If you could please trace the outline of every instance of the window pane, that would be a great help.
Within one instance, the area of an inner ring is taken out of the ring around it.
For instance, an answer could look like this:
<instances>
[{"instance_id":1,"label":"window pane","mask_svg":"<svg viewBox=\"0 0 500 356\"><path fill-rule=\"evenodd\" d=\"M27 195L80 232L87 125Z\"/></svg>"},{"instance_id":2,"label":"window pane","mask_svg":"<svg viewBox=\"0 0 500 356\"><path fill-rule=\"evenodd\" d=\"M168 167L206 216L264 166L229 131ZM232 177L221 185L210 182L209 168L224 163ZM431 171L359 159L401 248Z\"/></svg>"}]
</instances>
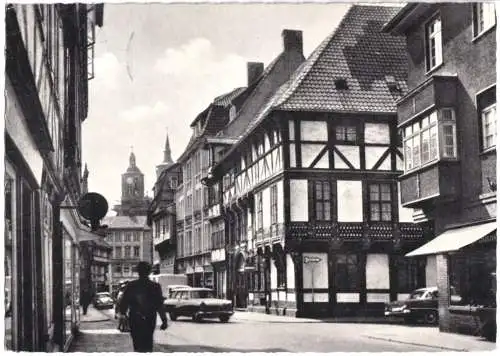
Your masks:
<instances>
[{"instance_id":1,"label":"window pane","mask_svg":"<svg viewBox=\"0 0 500 356\"><path fill-rule=\"evenodd\" d=\"M324 200L330 200L330 195L329 182L323 182Z\"/></svg>"},{"instance_id":2,"label":"window pane","mask_svg":"<svg viewBox=\"0 0 500 356\"><path fill-rule=\"evenodd\" d=\"M391 218L391 204L389 203L383 203L382 206L381 220L384 221L389 221L393 220Z\"/></svg>"},{"instance_id":3,"label":"window pane","mask_svg":"<svg viewBox=\"0 0 500 356\"><path fill-rule=\"evenodd\" d=\"M407 140L406 140L404 144L405 146L405 160L406 170L409 170L413 168L413 164L412 153L413 152L412 145L412 140L411 138Z\"/></svg>"},{"instance_id":4,"label":"window pane","mask_svg":"<svg viewBox=\"0 0 500 356\"><path fill-rule=\"evenodd\" d=\"M345 127L337 126L336 129L336 139L340 141L343 141L345 136Z\"/></svg>"},{"instance_id":5,"label":"window pane","mask_svg":"<svg viewBox=\"0 0 500 356\"><path fill-rule=\"evenodd\" d=\"M379 221L380 219L380 212L379 203L371 203L370 206L370 220L373 221Z\"/></svg>"},{"instance_id":6,"label":"window pane","mask_svg":"<svg viewBox=\"0 0 500 356\"><path fill-rule=\"evenodd\" d=\"M429 143L430 139L430 133L428 129L422 131L421 135L422 145L421 149L422 163L427 163L430 159L430 147Z\"/></svg>"},{"instance_id":7,"label":"window pane","mask_svg":"<svg viewBox=\"0 0 500 356\"><path fill-rule=\"evenodd\" d=\"M420 135L419 137L418 135L413 138L413 167L418 167L420 164Z\"/></svg>"},{"instance_id":8,"label":"window pane","mask_svg":"<svg viewBox=\"0 0 500 356\"><path fill-rule=\"evenodd\" d=\"M390 184L381 184L380 186L382 194L382 199L386 199L383 197L388 195L385 194L389 194L389 200L390 198Z\"/></svg>"},{"instance_id":9,"label":"window pane","mask_svg":"<svg viewBox=\"0 0 500 356\"><path fill-rule=\"evenodd\" d=\"M321 182L316 182L315 186L316 192L316 199L321 200L322 200L323 196L322 186Z\"/></svg>"},{"instance_id":10,"label":"window pane","mask_svg":"<svg viewBox=\"0 0 500 356\"><path fill-rule=\"evenodd\" d=\"M429 144L430 148L429 157L430 160L436 159L438 156L438 143L437 126L432 126L430 129L430 140Z\"/></svg>"},{"instance_id":11,"label":"window pane","mask_svg":"<svg viewBox=\"0 0 500 356\"><path fill-rule=\"evenodd\" d=\"M330 204L331 203L328 202L324 203L324 220L331 220Z\"/></svg>"},{"instance_id":12,"label":"window pane","mask_svg":"<svg viewBox=\"0 0 500 356\"><path fill-rule=\"evenodd\" d=\"M323 209L322 211L323 204L320 202L316 202L316 219L318 220L322 220L323 218Z\"/></svg>"},{"instance_id":13,"label":"window pane","mask_svg":"<svg viewBox=\"0 0 500 356\"><path fill-rule=\"evenodd\" d=\"M455 157L454 146L454 126L449 124L448 125L444 125L442 126L443 134L443 153L444 157Z\"/></svg>"},{"instance_id":14,"label":"window pane","mask_svg":"<svg viewBox=\"0 0 500 356\"><path fill-rule=\"evenodd\" d=\"M370 194L370 201L378 201L379 199L379 185L377 184L373 184L369 186Z\"/></svg>"}]
</instances>

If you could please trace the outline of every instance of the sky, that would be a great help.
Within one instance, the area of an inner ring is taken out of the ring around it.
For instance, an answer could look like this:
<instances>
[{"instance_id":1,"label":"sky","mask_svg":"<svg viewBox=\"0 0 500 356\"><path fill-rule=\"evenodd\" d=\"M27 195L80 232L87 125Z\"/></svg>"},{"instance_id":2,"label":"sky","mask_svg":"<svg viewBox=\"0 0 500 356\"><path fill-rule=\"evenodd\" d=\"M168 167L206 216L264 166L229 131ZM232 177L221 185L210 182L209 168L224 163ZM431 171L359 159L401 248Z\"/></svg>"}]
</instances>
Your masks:
<instances>
[{"instance_id":1,"label":"sky","mask_svg":"<svg viewBox=\"0 0 500 356\"><path fill-rule=\"evenodd\" d=\"M103 194L111 206L119 203L121 195L121 175L127 169L132 146L138 165L145 177L145 189L150 196L156 177L154 167L162 161L165 138L168 130L173 159L177 159L185 149L191 134L190 124L198 113L204 110L215 97L247 84L246 63L250 61L263 62L266 67L282 50L281 31L285 29L303 30L304 52L306 58L335 28L350 4L319 4L106 4L104 8L104 26L96 30L95 61L95 77L89 84L89 114L83 125L83 160L89 168L89 190Z\"/></svg>"}]
</instances>

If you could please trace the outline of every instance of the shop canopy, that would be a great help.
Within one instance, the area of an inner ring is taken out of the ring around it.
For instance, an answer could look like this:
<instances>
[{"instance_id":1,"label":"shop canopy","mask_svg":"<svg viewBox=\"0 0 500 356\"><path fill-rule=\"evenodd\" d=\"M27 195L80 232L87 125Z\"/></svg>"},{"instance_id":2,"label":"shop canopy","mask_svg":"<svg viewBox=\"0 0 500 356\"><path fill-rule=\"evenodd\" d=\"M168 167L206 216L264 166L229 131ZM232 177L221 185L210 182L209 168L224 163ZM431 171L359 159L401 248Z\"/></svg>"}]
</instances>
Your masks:
<instances>
[{"instance_id":1,"label":"shop canopy","mask_svg":"<svg viewBox=\"0 0 500 356\"><path fill-rule=\"evenodd\" d=\"M449 252L457 251L483 238L496 230L497 226L496 221L470 226L461 227L448 230L435 238L426 244L407 254L406 257L437 254Z\"/></svg>"}]
</instances>

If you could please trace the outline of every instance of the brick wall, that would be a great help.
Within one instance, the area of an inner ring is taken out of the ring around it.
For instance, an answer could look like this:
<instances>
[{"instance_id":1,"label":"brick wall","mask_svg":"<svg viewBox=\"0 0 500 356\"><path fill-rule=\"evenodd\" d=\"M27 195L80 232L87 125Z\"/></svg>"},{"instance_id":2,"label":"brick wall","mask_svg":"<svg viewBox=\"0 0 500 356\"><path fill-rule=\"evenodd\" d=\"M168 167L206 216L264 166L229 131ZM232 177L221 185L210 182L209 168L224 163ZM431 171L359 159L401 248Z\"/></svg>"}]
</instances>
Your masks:
<instances>
[{"instance_id":1,"label":"brick wall","mask_svg":"<svg viewBox=\"0 0 500 356\"><path fill-rule=\"evenodd\" d=\"M449 293L449 286L448 263L448 257L442 254L436 256L437 276L437 285L439 292L438 308L439 316L439 327L440 331L450 331L450 325L449 302L450 298Z\"/></svg>"}]
</instances>

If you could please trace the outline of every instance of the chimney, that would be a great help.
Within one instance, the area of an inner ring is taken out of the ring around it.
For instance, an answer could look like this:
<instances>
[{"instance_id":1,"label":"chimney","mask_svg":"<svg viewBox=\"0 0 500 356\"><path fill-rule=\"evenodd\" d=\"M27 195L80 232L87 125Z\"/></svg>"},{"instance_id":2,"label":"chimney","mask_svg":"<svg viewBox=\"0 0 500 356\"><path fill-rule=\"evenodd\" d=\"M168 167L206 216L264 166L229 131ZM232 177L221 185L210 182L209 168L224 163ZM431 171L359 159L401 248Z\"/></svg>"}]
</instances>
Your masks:
<instances>
[{"instance_id":1,"label":"chimney","mask_svg":"<svg viewBox=\"0 0 500 356\"><path fill-rule=\"evenodd\" d=\"M249 86L255 82L262 74L264 70L264 64L260 62L248 62L247 65L247 77L248 83L247 85Z\"/></svg>"},{"instance_id":2,"label":"chimney","mask_svg":"<svg viewBox=\"0 0 500 356\"><path fill-rule=\"evenodd\" d=\"M303 46L302 31L297 30L293 30L285 29L282 32L283 43L285 52L292 51L296 51L300 53L303 53Z\"/></svg>"}]
</instances>

